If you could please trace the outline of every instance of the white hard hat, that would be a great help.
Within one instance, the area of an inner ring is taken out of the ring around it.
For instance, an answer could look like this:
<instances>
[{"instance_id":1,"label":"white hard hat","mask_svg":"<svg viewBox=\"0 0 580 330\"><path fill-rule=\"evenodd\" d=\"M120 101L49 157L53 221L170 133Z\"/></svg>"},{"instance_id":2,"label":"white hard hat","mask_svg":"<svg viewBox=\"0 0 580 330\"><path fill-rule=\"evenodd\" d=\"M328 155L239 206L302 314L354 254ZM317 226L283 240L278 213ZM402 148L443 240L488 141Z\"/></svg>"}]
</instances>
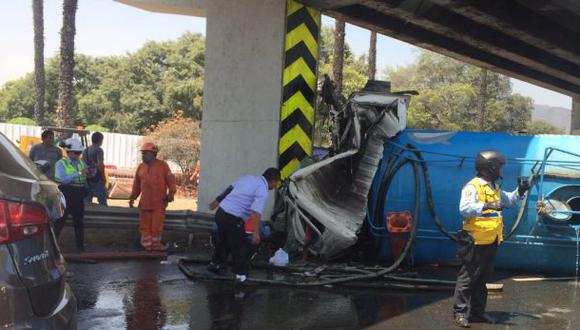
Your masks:
<instances>
[{"instance_id":1,"label":"white hard hat","mask_svg":"<svg viewBox=\"0 0 580 330\"><path fill-rule=\"evenodd\" d=\"M65 140L65 147L67 151L77 152L81 152L85 149L84 148L81 141L77 138L69 138Z\"/></svg>"}]
</instances>

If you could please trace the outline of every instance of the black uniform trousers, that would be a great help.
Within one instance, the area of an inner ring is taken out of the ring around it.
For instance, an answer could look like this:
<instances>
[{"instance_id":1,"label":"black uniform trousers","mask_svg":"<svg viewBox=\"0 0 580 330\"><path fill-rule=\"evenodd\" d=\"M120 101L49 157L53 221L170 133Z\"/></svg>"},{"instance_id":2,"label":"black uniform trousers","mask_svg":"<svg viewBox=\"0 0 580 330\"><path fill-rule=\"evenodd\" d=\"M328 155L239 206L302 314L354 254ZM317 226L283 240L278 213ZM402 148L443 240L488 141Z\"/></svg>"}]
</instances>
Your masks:
<instances>
[{"instance_id":1,"label":"black uniform trousers","mask_svg":"<svg viewBox=\"0 0 580 330\"><path fill-rule=\"evenodd\" d=\"M225 265L230 254L232 255L232 270L235 274L242 275L247 275L249 270L249 259L250 243L246 237L244 223L243 219L230 214L219 208L215 215L215 219L218 229L212 262L217 265Z\"/></svg>"},{"instance_id":2,"label":"black uniform trousers","mask_svg":"<svg viewBox=\"0 0 580 330\"><path fill-rule=\"evenodd\" d=\"M480 315L485 312L488 292L487 291L486 284L490 279L493 272L496 253L498 245L497 240L493 244L483 245L473 245L472 250L465 257L460 256L462 264L457 277L455 290L453 311L455 316L460 315L467 317L475 315Z\"/></svg>"},{"instance_id":3,"label":"black uniform trousers","mask_svg":"<svg viewBox=\"0 0 580 330\"><path fill-rule=\"evenodd\" d=\"M84 187L71 185L60 185L59 188L65 197L66 205L64 216L55 221L54 228L57 238L60 234L60 233L64 227L68 216L71 215L73 220L77 249L84 250L84 199L86 191Z\"/></svg>"}]
</instances>

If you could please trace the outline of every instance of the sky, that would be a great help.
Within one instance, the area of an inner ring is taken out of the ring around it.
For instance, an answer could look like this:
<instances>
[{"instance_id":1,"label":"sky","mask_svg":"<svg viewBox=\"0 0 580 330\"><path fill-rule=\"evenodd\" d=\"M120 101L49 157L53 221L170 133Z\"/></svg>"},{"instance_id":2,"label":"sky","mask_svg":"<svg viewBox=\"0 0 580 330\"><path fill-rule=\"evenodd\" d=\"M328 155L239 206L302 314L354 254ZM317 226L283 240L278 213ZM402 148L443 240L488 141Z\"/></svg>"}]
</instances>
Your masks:
<instances>
[{"instance_id":1,"label":"sky","mask_svg":"<svg viewBox=\"0 0 580 330\"><path fill-rule=\"evenodd\" d=\"M76 18L77 30L75 45L75 52L93 56L120 55L135 51L148 41L159 41L175 39L187 31L205 34L205 19L201 18L148 12L118 3L112 0L80 0ZM2 0L0 4L0 50L0 85L33 70L34 64L33 31L31 0ZM402 66L413 63L418 53L419 47L378 34L377 43L377 66L380 79L384 68ZM58 52L60 37L62 0L46 0L44 9L45 27L45 58L53 56ZM536 104L571 108L571 97L514 79L512 79L513 91L533 98ZM347 24L346 33L346 42L350 44L355 54L360 55L367 52L370 32L368 30ZM323 17L323 25L334 26L334 20L328 17Z\"/></svg>"}]
</instances>

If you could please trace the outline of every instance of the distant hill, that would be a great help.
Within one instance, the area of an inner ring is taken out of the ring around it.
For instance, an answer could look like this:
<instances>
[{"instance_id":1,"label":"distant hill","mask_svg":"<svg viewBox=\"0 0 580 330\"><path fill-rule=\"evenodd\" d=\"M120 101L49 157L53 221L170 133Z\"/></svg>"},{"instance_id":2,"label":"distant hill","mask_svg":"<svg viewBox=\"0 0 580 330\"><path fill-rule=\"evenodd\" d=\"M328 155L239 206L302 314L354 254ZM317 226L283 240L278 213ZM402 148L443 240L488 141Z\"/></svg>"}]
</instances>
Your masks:
<instances>
[{"instance_id":1,"label":"distant hill","mask_svg":"<svg viewBox=\"0 0 580 330\"><path fill-rule=\"evenodd\" d=\"M570 133L571 114L571 110L566 108L535 104L532 113L532 120L541 120L550 124L558 128L563 130L564 133Z\"/></svg>"}]
</instances>

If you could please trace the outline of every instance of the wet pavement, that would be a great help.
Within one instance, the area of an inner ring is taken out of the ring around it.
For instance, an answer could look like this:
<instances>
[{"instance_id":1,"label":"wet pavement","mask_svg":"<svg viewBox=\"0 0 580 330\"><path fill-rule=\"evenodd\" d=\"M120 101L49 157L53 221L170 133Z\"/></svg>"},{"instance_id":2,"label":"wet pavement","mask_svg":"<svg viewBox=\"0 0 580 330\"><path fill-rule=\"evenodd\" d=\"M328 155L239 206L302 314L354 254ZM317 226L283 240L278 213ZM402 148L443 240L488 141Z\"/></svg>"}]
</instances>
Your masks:
<instances>
[{"instance_id":1,"label":"wet pavement","mask_svg":"<svg viewBox=\"0 0 580 330\"><path fill-rule=\"evenodd\" d=\"M323 289L308 290L274 287L259 287L253 286L241 289L230 283L210 281L189 281L179 270L175 263L157 260L142 261L106 262L94 264L69 264L69 281L78 299L79 311L79 329L325 329L353 329L369 327L380 329L442 329L453 328L451 314L452 292ZM472 324L473 329L496 329L515 328L538 329L576 329L580 321L577 305L580 300L580 286L570 281L515 282L509 275L500 275L499 283L504 283L504 291L500 293L490 293L488 309L501 325ZM455 272L452 268L440 272Z\"/></svg>"}]
</instances>

